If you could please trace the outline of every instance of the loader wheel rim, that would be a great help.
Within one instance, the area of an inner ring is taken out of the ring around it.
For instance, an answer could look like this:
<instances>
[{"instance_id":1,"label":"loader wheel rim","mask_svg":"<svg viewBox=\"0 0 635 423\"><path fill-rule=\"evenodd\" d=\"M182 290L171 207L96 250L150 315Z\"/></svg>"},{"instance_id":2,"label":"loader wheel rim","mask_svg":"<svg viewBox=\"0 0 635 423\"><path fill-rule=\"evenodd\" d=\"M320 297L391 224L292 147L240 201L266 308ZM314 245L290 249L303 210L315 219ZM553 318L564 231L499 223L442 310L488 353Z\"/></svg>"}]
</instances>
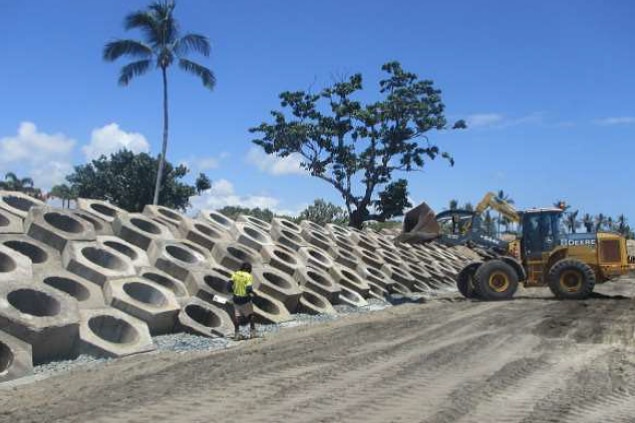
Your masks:
<instances>
[{"instance_id":1,"label":"loader wheel rim","mask_svg":"<svg viewBox=\"0 0 635 423\"><path fill-rule=\"evenodd\" d=\"M508 290L510 283L508 276L503 272L499 271L495 271L489 276L488 283L489 287L494 291L498 293L504 292Z\"/></svg>"},{"instance_id":2,"label":"loader wheel rim","mask_svg":"<svg viewBox=\"0 0 635 423\"><path fill-rule=\"evenodd\" d=\"M560 279L560 284L562 289L567 292L578 292L582 288L583 282L583 278L582 274L578 271L574 270L566 270L561 274Z\"/></svg>"}]
</instances>

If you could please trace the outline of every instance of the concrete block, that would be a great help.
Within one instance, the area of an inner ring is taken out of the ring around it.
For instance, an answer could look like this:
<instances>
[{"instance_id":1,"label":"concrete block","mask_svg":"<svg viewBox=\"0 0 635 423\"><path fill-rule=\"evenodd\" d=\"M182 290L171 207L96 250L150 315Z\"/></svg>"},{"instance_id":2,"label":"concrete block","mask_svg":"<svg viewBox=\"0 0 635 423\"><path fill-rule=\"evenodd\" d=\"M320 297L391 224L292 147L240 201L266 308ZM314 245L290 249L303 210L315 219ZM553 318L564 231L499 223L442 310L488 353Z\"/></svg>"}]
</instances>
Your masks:
<instances>
[{"instance_id":1,"label":"concrete block","mask_svg":"<svg viewBox=\"0 0 635 423\"><path fill-rule=\"evenodd\" d=\"M77 198L77 209L88 213L109 223L113 223L117 216L121 214L127 214L126 211L106 201L100 200L81 198Z\"/></svg>"},{"instance_id":2,"label":"concrete block","mask_svg":"<svg viewBox=\"0 0 635 423\"><path fill-rule=\"evenodd\" d=\"M358 236L356 233L343 226L331 223L327 223L325 227L328 232L330 233L332 238L336 236L340 236L344 238L350 239L354 239ZM356 241L351 241L354 242Z\"/></svg>"},{"instance_id":3,"label":"concrete block","mask_svg":"<svg viewBox=\"0 0 635 423\"><path fill-rule=\"evenodd\" d=\"M273 217L271 224L271 228L270 232L273 234L275 232L279 234L283 229L296 234L300 235L302 231L301 227L295 223L287 219L277 217Z\"/></svg>"},{"instance_id":4,"label":"concrete block","mask_svg":"<svg viewBox=\"0 0 635 423\"><path fill-rule=\"evenodd\" d=\"M233 220L218 212L213 210L201 210L197 216L197 219L200 219L213 226L216 226L223 230L227 231L231 231L234 224Z\"/></svg>"},{"instance_id":5,"label":"concrete block","mask_svg":"<svg viewBox=\"0 0 635 423\"><path fill-rule=\"evenodd\" d=\"M103 235L113 235L113 232L111 223L99 217L95 214L92 214L83 210L75 209L71 209L70 211L73 215L78 217L92 224L94 228L96 236Z\"/></svg>"},{"instance_id":6,"label":"concrete block","mask_svg":"<svg viewBox=\"0 0 635 423\"><path fill-rule=\"evenodd\" d=\"M3 209L0 209L0 234L20 234L24 233L23 219L18 216L11 213Z\"/></svg>"},{"instance_id":7,"label":"concrete block","mask_svg":"<svg viewBox=\"0 0 635 423\"><path fill-rule=\"evenodd\" d=\"M415 282L415 278L405 269L388 263L385 263L381 270L387 276L394 281L402 284L411 289Z\"/></svg>"},{"instance_id":8,"label":"concrete block","mask_svg":"<svg viewBox=\"0 0 635 423\"><path fill-rule=\"evenodd\" d=\"M32 356L32 348L29 344L4 332L0 331L0 383L5 382L29 375L33 373Z\"/></svg>"},{"instance_id":9,"label":"concrete block","mask_svg":"<svg viewBox=\"0 0 635 423\"><path fill-rule=\"evenodd\" d=\"M184 283L174 278L168 274L154 267L141 267L137 269L137 275L142 278L158 284L171 291L179 303L182 304L184 300L189 299L190 295Z\"/></svg>"},{"instance_id":10,"label":"concrete block","mask_svg":"<svg viewBox=\"0 0 635 423\"><path fill-rule=\"evenodd\" d=\"M79 318L77 301L65 294L45 285L35 285L30 282L5 282L0 285L0 330L32 345L33 363L38 364L54 360L75 358L78 354Z\"/></svg>"},{"instance_id":11,"label":"concrete block","mask_svg":"<svg viewBox=\"0 0 635 423\"><path fill-rule=\"evenodd\" d=\"M326 272L317 268L303 267L305 268L300 268L295 277L303 288L305 287L323 296L331 303L336 303L341 289L339 285L333 281L332 277Z\"/></svg>"},{"instance_id":12,"label":"concrete block","mask_svg":"<svg viewBox=\"0 0 635 423\"><path fill-rule=\"evenodd\" d=\"M283 303L270 295L257 289L254 290L255 295L253 298L254 319L258 322L265 324L277 324L292 320L293 318Z\"/></svg>"},{"instance_id":13,"label":"concrete block","mask_svg":"<svg viewBox=\"0 0 635 423\"><path fill-rule=\"evenodd\" d=\"M94 227L89 223L66 210L47 207L32 207L29 211L24 223L26 233L31 237L40 241L52 247L61 252L65 247L69 241L94 241L96 238Z\"/></svg>"},{"instance_id":14,"label":"concrete block","mask_svg":"<svg viewBox=\"0 0 635 423\"><path fill-rule=\"evenodd\" d=\"M361 263L357 266L356 270L359 276L368 283L373 283L389 291L394 283L394 281L390 278L382 271L379 269Z\"/></svg>"},{"instance_id":15,"label":"concrete block","mask_svg":"<svg viewBox=\"0 0 635 423\"><path fill-rule=\"evenodd\" d=\"M349 251L358 250L356 246L356 242L354 242L351 238L338 234L334 234L336 235L332 235L333 240L335 245L331 247L331 250L338 247L341 248L349 250Z\"/></svg>"},{"instance_id":16,"label":"concrete block","mask_svg":"<svg viewBox=\"0 0 635 423\"><path fill-rule=\"evenodd\" d=\"M230 337L234 332L234 328L232 318L226 310L217 305L208 303L198 298L192 298L182 309L178 316L178 320L181 327L184 331L200 335L211 337Z\"/></svg>"},{"instance_id":17,"label":"concrete block","mask_svg":"<svg viewBox=\"0 0 635 423\"><path fill-rule=\"evenodd\" d=\"M298 283L288 274L267 265L253 269L254 286L259 292L264 293L283 303L286 309L291 313L296 312L301 291Z\"/></svg>"},{"instance_id":18,"label":"concrete block","mask_svg":"<svg viewBox=\"0 0 635 423\"><path fill-rule=\"evenodd\" d=\"M133 264L127 256L116 251L110 248L106 248L95 242L70 242L66 247L62 254L62 261L64 268L102 287L108 280L123 278L133 276L136 274Z\"/></svg>"},{"instance_id":19,"label":"concrete block","mask_svg":"<svg viewBox=\"0 0 635 423\"><path fill-rule=\"evenodd\" d=\"M172 232L164 225L150 219L144 215L139 213L132 213L128 214L119 214L112 224L114 233L128 242L145 250L148 249L152 241L159 240L169 240L174 238Z\"/></svg>"},{"instance_id":20,"label":"concrete block","mask_svg":"<svg viewBox=\"0 0 635 423\"><path fill-rule=\"evenodd\" d=\"M164 206L147 204L149 205L144 206L142 213L150 218L159 222L165 225L171 229L171 230L176 231L182 221L187 218L174 210Z\"/></svg>"},{"instance_id":21,"label":"concrete block","mask_svg":"<svg viewBox=\"0 0 635 423\"><path fill-rule=\"evenodd\" d=\"M4 283L15 281L20 281L31 282L33 274L31 262L29 258L4 245L0 245L0 286Z\"/></svg>"},{"instance_id":22,"label":"concrete block","mask_svg":"<svg viewBox=\"0 0 635 423\"><path fill-rule=\"evenodd\" d=\"M270 223L258 218L249 215L241 214L236 219L235 223L247 223L258 228L262 231L269 233L272 227Z\"/></svg>"},{"instance_id":23,"label":"concrete block","mask_svg":"<svg viewBox=\"0 0 635 423\"><path fill-rule=\"evenodd\" d=\"M367 282L370 288L369 295L370 298L374 298L382 300L385 300L386 296L389 295L389 291L386 289L372 282L368 281Z\"/></svg>"},{"instance_id":24,"label":"concrete block","mask_svg":"<svg viewBox=\"0 0 635 423\"><path fill-rule=\"evenodd\" d=\"M317 231L311 228L304 227L302 231L302 236L305 241L309 244L325 251L329 250L333 244L329 234L325 234L325 233L321 231Z\"/></svg>"},{"instance_id":25,"label":"concrete block","mask_svg":"<svg viewBox=\"0 0 635 423\"><path fill-rule=\"evenodd\" d=\"M194 296L212 304L214 296L219 295L228 298L232 295L227 290L227 283L231 278L233 272L219 265L215 265L210 269L201 269L195 270L190 273L185 281L185 285L191 296Z\"/></svg>"},{"instance_id":26,"label":"concrete block","mask_svg":"<svg viewBox=\"0 0 635 423\"><path fill-rule=\"evenodd\" d=\"M37 270L34 275L34 281L38 284L43 284L55 289L60 292L68 295L76 300L80 309L93 308L103 308L105 305L105 300L101 289L98 285L80 277L61 268L53 268L45 268Z\"/></svg>"},{"instance_id":27,"label":"concrete block","mask_svg":"<svg viewBox=\"0 0 635 423\"><path fill-rule=\"evenodd\" d=\"M262 262L287 274L293 276L300 267L304 265L296 254L296 252L282 245L267 245L260 251L262 258Z\"/></svg>"},{"instance_id":28,"label":"concrete block","mask_svg":"<svg viewBox=\"0 0 635 423\"><path fill-rule=\"evenodd\" d=\"M272 245L273 241L268 233L248 222L236 222L232 230L233 237L237 242L250 248L256 251L260 251L265 245Z\"/></svg>"},{"instance_id":29,"label":"concrete block","mask_svg":"<svg viewBox=\"0 0 635 423\"><path fill-rule=\"evenodd\" d=\"M303 229L309 229L322 234L323 235L328 236L330 235L327 229L324 227L313 222L309 220L302 220L300 223L300 227Z\"/></svg>"},{"instance_id":30,"label":"concrete block","mask_svg":"<svg viewBox=\"0 0 635 423\"><path fill-rule=\"evenodd\" d=\"M328 271L334 264L333 259L325 251L313 246L306 246L298 249L298 254L302 262L308 267L312 267L317 268Z\"/></svg>"},{"instance_id":31,"label":"concrete block","mask_svg":"<svg viewBox=\"0 0 635 423\"><path fill-rule=\"evenodd\" d=\"M147 325L137 318L111 307L99 309L80 310L81 319L80 332L81 352L100 357L120 357L154 350L153 342Z\"/></svg>"},{"instance_id":32,"label":"concrete block","mask_svg":"<svg viewBox=\"0 0 635 423\"><path fill-rule=\"evenodd\" d=\"M255 267L262 263L261 255L256 251L248 247L237 242L232 242L230 243L219 243L214 246L212 253L213 258L216 263L230 270L235 271L239 269L243 262L247 262L252 264L252 267Z\"/></svg>"},{"instance_id":33,"label":"concrete block","mask_svg":"<svg viewBox=\"0 0 635 423\"><path fill-rule=\"evenodd\" d=\"M97 236L97 243L104 248L114 250L128 257L135 268L140 267L146 267L150 266L150 260L146 251L143 249L135 245L130 243L119 237L112 235L105 235L103 236Z\"/></svg>"},{"instance_id":34,"label":"concrete block","mask_svg":"<svg viewBox=\"0 0 635 423\"><path fill-rule=\"evenodd\" d=\"M354 307L363 307L368 305L368 301L359 293L355 290L342 285L340 294L338 298L339 304L343 304L348 305ZM370 286L369 289L370 292Z\"/></svg>"},{"instance_id":35,"label":"concrete block","mask_svg":"<svg viewBox=\"0 0 635 423\"><path fill-rule=\"evenodd\" d=\"M1 244L27 257L31 260L32 266L34 270L41 268L58 268L62 267L61 254L59 251L42 242L23 234L2 234L0 237L0 244Z\"/></svg>"},{"instance_id":36,"label":"concrete block","mask_svg":"<svg viewBox=\"0 0 635 423\"><path fill-rule=\"evenodd\" d=\"M379 249L379 244L375 240L375 239L367 234L362 232L358 232L359 238L357 241L357 246L367 251L374 252Z\"/></svg>"},{"instance_id":37,"label":"concrete block","mask_svg":"<svg viewBox=\"0 0 635 423\"><path fill-rule=\"evenodd\" d=\"M329 269L329 273L333 279L333 281L343 287L347 287L357 292L365 298L367 299L370 288L366 282L353 270L338 264L336 264Z\"/></svg>"},{"instance_id":38,"label":"concrete block","mask_svg":"<svg viewBox=\"0 0 635 423\"><path fill-rule=\"evenodd\" d=\"M199 268L206 267L206 257L183 243L172 240L156 240L151 243L148 252L149 259L152 265L177 279L184 282L191 271Z\"/></svg>"},{"instance_id":39,"label":"concrete block","mask_svg":"<svg viewBox=\"0 0 635 423\"><path fill-rule=\"evenodd\" d=\"M356 250L351 250L336 246L337 247L332 247L329 251L334 258L335 263L342 265L351 269L356 269L360 261L359 257L355 253Z\"/></svg>"},{"instance_id":40,"label":"concrete block","mask_svg":"<svg viewBox=\"0 0 635 423\"><path fill-rule=\"evenodd\" d=\"M28 211L33 207L43 207L47 205L45 203L23 193L14 191L0 191L0 208L9 212L23 219L27 218Z\"/></svg>"},{"instance_id":41,"label":"concrete block","mask_svg":"<svg viewBox=\"0 0 635 423\"><path fill-rule=\"evenodd\" d=\"M299 312L315 315L318 314L324 314L333 315L337 314L331 303L322 295L306 287L301 288L303 292L299 302Z\"/></svg>"},{"instance_id":42,"label":"concrete block","mask_svg":"<svg viewBox=\"0 0 635 423\"><path fill-rule=\"evenodd\" d=\"M307 245L307 242L302 238L300 234L285 228L278 228L274 227L271 233L273 240L277 243L293 250L298 251L302 247Z\"/></svg>"},{"instance_id":43,"label":"concrete block","mask_svg":"<svg viewBox=\"0 0 635 423\"><path fill-rule=\"evenodd\" d=\"M107 281L104 287L104 296L108 304L145 322L149 329L151 335L156 335L175 332L176 319L180 308L175 296L169 289L146 279L138 277Z\"/></svg>"},{"instance_id":44,"label":"concrete block","mask_svg":"<svg viewBox=\"0 0 635 423\"><path fill-rule=\"evenodd\" d=\"M383 259L377 254L369 250L363 249L359 249L359 256L361 261L366 265L380 270L384 263Z\"/></svg>"},{"instance_id":45,"label":"concrete block","mask_svg":"<svg viewBox=\"0 0 635 423\"><path fill-rule=\"evenodd\" d=\"M381 248L375 252L383 259L385 264L389 264L398 267L403 265L403 261L399 255L392 251Z\"/></svg>"},{"instance_id":46,"label":"concrete block","mask_svg":"<svg viewBox=\"0 0 635 423\"><path fill-rule=\"evenodd\" d=\"M228 231L217 226L212 225L200 220L184 219L180 223L178 229L181 238L186 239L200 246L208 251L211 251L216 243L221 242L227 242L231 241L230 235Z\"/></svg>"}]
</instances>

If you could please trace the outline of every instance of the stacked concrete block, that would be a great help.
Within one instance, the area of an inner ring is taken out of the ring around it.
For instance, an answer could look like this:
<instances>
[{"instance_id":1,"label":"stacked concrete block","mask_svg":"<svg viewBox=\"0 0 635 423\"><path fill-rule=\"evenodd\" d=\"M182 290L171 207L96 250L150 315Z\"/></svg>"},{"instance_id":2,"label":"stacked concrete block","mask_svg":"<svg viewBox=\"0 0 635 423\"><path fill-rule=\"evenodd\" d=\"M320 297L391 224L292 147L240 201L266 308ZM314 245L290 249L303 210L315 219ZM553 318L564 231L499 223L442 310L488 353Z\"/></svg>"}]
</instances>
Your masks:
<instances>
[{"instance_id":1,"label":"stacked concrete block","mask_svg":"<svg viewBox=\"0 0 635 423\"><path fill-rule=\"evenodd\" d=\"M148 256L152 265L177 279L181 281L185 281L191 271L204 267L206 262L207 257L191 248L183 242L172 240L157 240L152 242L148 250Z\"/></svg>"},{"instance_id":2,"label":"stacked concrete block","mask_svg":"<svg viewBox=\"0 0 635 423\"><path fill-rule=\"evenodd\" d=\"M197 216L197 219L201 220L224 231L229 232L232 230L234 223L233 221L222 214L218 212L211 210L201 210Z\"/></svg>"},{"instance_id":3,"label":"stacked concrete block","mask_svg":"<svg viewBox=\"0 0 635 423\"><path fill-rule=\"evenodd\" d=\"M61 252L70 241L94 241L96 237L95 231L93 225L69 212L69 211L47 207L32 207L28 213L24 223L26 233L31 237L40 241L52 247Z\"/></svg>"},{"instance_id":4,"label":"stacked concrete block","mask_svg":"<svg viewBox=\"0 0 635 423\"><path fill-rule=\"evenodd\" d=\"M8 253L12 256L15 261L19 258L15 254L16 252L30 260L30 265L22 264L19 267L31 267L35 273L40 269L62 268L61 254L56 250L51 247L24 234L4 234L0 236L0 245L10 249Z\"/></svg>"},{"instance_id":5,"label":"stacked concrete block","mask_svg":"<svg viewBox=\"0 0 635 423\"><path fill-rule=\"evenodd\" d=\"M146 250L128 242L121 238L113 235L103 235L101 236L97 236L97 243L104 248L114 250L128 257L135 268L151 266Z\"/></svg>"},{"instance_id":6,"label":"stacked concrete block","mask_svg":"<svg viewBox=\"0 0 635 423\"><path fill-rule=\"evenodd\" d=\"M254 285L258 292L266 294L283 303L288 312L293 313L297 311L299 299L301 295L301 290L299 284L288 274L270 266L265 265L254 269L253 274L255 280Z\"/></svg>"},{"instance_id":7,"label":"stacked concrete block","mask_svg":"<svg viewBox=\"0 0 635 423\"><path fill-rule=\"evenodd\" d=\"M80 352L103 357L118 357L155 350L148 326L140 320L126 313L111 307L107 308L80 310Z\"/></svg>"},{"instance_id":8,"label":"stacked concrete block","mask_svg":"<svg viewBox=\"0 0 635 423\"><path fill-rule=\"evenodd\" d=\"M291 221L283 218L273 217L271 224L271 229L270 231L274 239L281 234L283 230L293 233L297 235L301 235L302 227Z\"/></svg>"},{"instance_id":9,"label":"stacked concrete block","mask_svg":"<svg viewBox=\"0 0 635 423\"><path fill-rule=\"evenodd\" d=\"M342 285L338 300L339 304L343 304L348 305L354 307L360 307L367 306L368 302L362 294L355 290L350 288L345 285ZM366 297L370 296L367 293Z\"/></svg>"},{"instance_id":10,"label":"stacked concrete block","mask_svg":"<svg viewBox=\"0 0 635 423\"><path fill-rule=\"evenodd\" d=\"M256 227L262 231L268 233L273 229L271 224L261 219L252 216L241 214L236 219L235 224L242 223L246 223Z\"/></svg>"},{"instance_id":11,"label":"stacked concrete block","mask_svg":"<svg viewBox=\"0 0 635 423\"><path fill-rule=\"evenodd\" d=\"M233 238L239 243L256 251L261 251L265 246L273 244L273 241L268 233L260 227L248 222L239 222L237 221L232 229Z\"/></svg>"},{"instance_id":12,"label":"stacked concrete block","mask_svg":"<svg viewBox=\"0 0 635 423\"><path fill-rule=\"evenodd\" d=\"M180 223L178 229L179 235L180 237L196 244L210 252L218 242L230 242L230 234L228 230L205 222L200 220L184 219Z\"/></svg>"},{"instance_id":13,"label":"stacked concrete block","mask_svg":"<svg viewBox=\"0 0 635 423\"><path fill-rule=\"evenodd\" d=\"M327 271L333 267L334 263L332 258L327 252L316 247L310 246L301 247L298 251L298 255L306 267L311 267Z\"/></svg>"},{"instance_id":14,"label":"stacked concrete block","mask_svg":"<svg viewBox=\"0 0 635 423\"><path fill-rule=\"evenodd\" d=\"M99 217L95 214L89 213L83 210L75 209L68 210L72 215L89 223L94 226L93 227L96 235L113 235L111 223Z\"/></svg>"},{"instance_id":15,"label":"stacked concrete block","mask_svg":"<svg viewBox=\"0 0 635 423\"><path fill-rule=\"evenodd\" d=\"M341 289L339 285L333 281L332 277L326 272L317 268L308 267L304 267L299 269L299 270L295 276L301 286L319 294L332 304L337 302Z\"/></svg>"},{"instance_id":16,"label":"stacked concrete block","mask_svg":"<svg viewBox=\"0 0 635 423\"><path fill-rule=\"evenodd\" d=\"M163 334L173 332L176 324L176 320L180 307L173 293L168 289L156 283L140 277L129 278L107 281L103 288L106 301L109 305L137 318L147 324L151 335Z\"/></svg>"},{"instance_id":17,"label":"stacked concrete block","mask_svg":"<svg viewBox=\"0 0 635 423\"><path fill-rule=\"evenodd\" d=\"M47 205L41 201L20 192L10 191L0 191L0 208L22 219L26 218L29 210L33 207L43 207Z\"/></svg>"},{"instance_id":18,"label":"stacked concrete block","mask_svg":"<svg viewBox=\"0 0 635 423\"><path fill-rule=\"evenodd\" d=\"M303 264L301 260L297 255L295 251L281 245L267 245L260 251L263 263L281 271L291 276L293 276Z\"/></svg>"},{"instance_id":19,"label":"stacked concrete block","mask_svg":"<svg viewBox=\"0 0 635 423\"><path fill-rule=\"evenodd\" d=\"M185 283L176 279L170 275L154 267L141 267L137 269L137 276L156 283L172 292L179 304L182 304L188 300L190 296L190 294L187 289Z\"/></svg>"},{"instance_id":20,"label":"stacked concrete block","mask_svg":"<svg viewBox=\"0 0 635 423\"><path fill-rule=\"evenodd\" d=\"M143 210L142 213L147 216L151 219L156 221L169 228L175 235L178 234L178 228L182 221L188 219L175 211L167 207L158 205L146 205Z\"/></svg>"},{"instance_id":21,"label":"stacked concrete block","mask_svg":"<svg viewBox=\"0 0 635 423\"><path fill-rule=\"evenodd\" d=\"M329 315L337 314L331 303L326 297L311 289L305 286L302 289L302 294L299 301L299 306L298 308L299 312L315 315L318 314L331 314Z\"/></svg>"},{"instance_id":22,"label":"stacked concrete block","mask_svg":"<svg viewBox=\"0 0 635 423\"><path fill-rule=\"evenodd\" d=\"M80 309L101 308L105 307L105 300L101 288L96 284L91 282L61 268L46 268L35 271L34 278L34 282L48 286L73 298L77 303Z\"/></svg>"},{"instance_id":23,"label":"stacked concrete block","mask_svg":"<svg viewBox=\"0 0 635 423\"><path fill-rule=\"evenodd\" d=\"M31 282L17 282L7 281L0 284L0 316L0 330L9 334L31 345L34 365L54 360L74 358L78 355L77 342L79 334L79 314L77 302L71 297L45 285L35 285Z\"/></svg>"},{"instance_id":24,"label":"stacked concrete block","mask_svg":"<svg viewBox=\"0 0 635 423\"><path fill-rule=\"evenodd\" d=\"M23 219L18 216L11 213L3 209L0 209L0 234L20 234L24 232Z\"/></svg>"},{"instance_id":25,"label":"stacked concrete block","mask_svg":"<svg viewBox=\"0 0 635 423\"><path fill-rule=\"evenodd\" d=\"M26 376L32 374L33 369L32 360L32 350L31 345L0 330L0 383Z\"/></svg>"},{"instance_id":26,"label":"stacked concrete block","mask_svg":"<svg viewBox=\"0 0 635 423\"><path fill-rule=\"evenodd\" d=\"M255 321L266 324L277 324L288 321L292 319L291 315L283 302L268 294L258 289L254 289L253 306Z\"/></svg>"},{"instance_id":27,"label":"stacked concrete block","mask_svg":"<svg viewBox=\"0 0 635 423\"><path fill-rule=\"evenodd\" d=\"M259 253L251 248L237 242L230 242L228 243L219 243L215 245L212 251L212 257L216 263L232 271L236 271L241 267L242 263L247 262L252 264L252 266L256 266L262 263L262 259Z\"/></svg>"},{"instance_id":28,"label":"stacked concrete block","mask_svg":"<svg viewBox=\"0 0 635 423\"><path fill-rule=\"evenodd\" d=\"M365 298L368 296L370 288L365 280L358 275L358 273L351 269L340 265L335 264L329 269L329 273L335 283L341 287L345 287L358 293Z\"/></svg>"},{"instance_id":29,"label":"stacked concrete block","mask_svg":"<svg viewBox=\"0 0 635 423\"><path fill-rule=\"evenodd\" d=\"M210 303L197 298L192 298L180 311L178 317L179 324L184 331L200 335L214 337L228 337L233 334L234 330L232 318L227 310L217 304Z\"/></svg>"},{"instance_id":30,"label":"stacked concrete block","mask_svg":"<svg viewBox=\"0 0 635 423\"><path fill-rule=\"evenodd\" d=\"M132 261L125 255L111 248L106 248L95 242L70 242L66 247L62 255L62 263L66 269L102 287L109 280L135 276L136 272Z\"/></svg>"},{"instance_id":31,"label":"stacked concrete block","mask_svg":"<svg viewBox=\"0 0 635 423\"><path fill-rule=\"evenodd\" d=\"M231 295L227 290L227 283L230 279L232 275L231 271L219 265L215 265L209 269L198 269L190 272L184 283L190 295L191 296L200 298L201 300L213 303L216 296L221 296L227 298Z\"/></svg>"},{"instance_id":32,"label":"stacked concrete block","mask_svg":"<svg viewBox=\"0 0 635 423\"><path fill-rule=\"evenodd\" d=\"M295 251L297 251L301 248L307 245L306 241L302 238L301 234L293 230L283 227L278 228L274 227L271 233L273 239L277 244L282 245Z\"/></svg>"},{"instance_id":33,"label":"stacked concrete block","mask_svg":"<svg viewBox=\"0 0 635 423\"><path fill-rule=\"evenodd\" d=\"M4 283L14 282L15 281L30 282L33 277L33 273L31 260L28 257L21 254L16 254L14 250L4 245L0 245L0 286Z\"/></svg>"},{"instance_id":34,"label":"stacked concrete block","mask_svg":"<svg viewBox=\"0 0 635 423\"><path fill-rule=\"evenodd\" d=\"M112 224L118 215L127 214L125 210L115 206L108 202L100 200L81 198L77 198L77 209L93 216L108 223Z\"/></svg>"},{"instance_id":35,"label":"stacked concrete block","mask_svg":"<svg viewBox=\"0 0 635 423\"><path fill-rule=\"evenodd\" d=\"M171 231L164 225L150 219L146 216L139 213L123 213L117 215L112 224L114 233L128 242L141 248L147 250L153 241L163 241L173 239L174 237Z\"/></svg>"}]
</instances>

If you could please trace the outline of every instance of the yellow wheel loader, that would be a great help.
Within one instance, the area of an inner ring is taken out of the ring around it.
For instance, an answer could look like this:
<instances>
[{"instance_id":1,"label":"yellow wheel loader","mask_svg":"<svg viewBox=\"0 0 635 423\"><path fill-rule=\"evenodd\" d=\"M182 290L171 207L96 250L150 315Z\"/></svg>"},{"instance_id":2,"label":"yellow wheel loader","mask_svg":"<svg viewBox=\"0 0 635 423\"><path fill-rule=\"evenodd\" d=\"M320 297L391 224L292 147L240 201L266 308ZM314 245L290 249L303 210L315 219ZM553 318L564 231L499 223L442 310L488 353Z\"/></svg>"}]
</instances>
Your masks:
<instances>
[{"instance_id":1,"label":"yellow wheel loader","mask_svg":"<svg viewBox=\"0 0 635 423\"><path fill-rule=\"evenodd\" d=\"M562 222L563 208L539 208L518 212L509 204L496 199L493 194L488 193L471 214L466 222L454 221L461 224L462 229L458 237L449 236L440 229L444 219L456 212L451 210L437 215L435 220L431 218L432 210L424 203L406 214L404 221L404 230L394 241L399 242L427 242L434 240L449 245L466 245L489 250L484 260L468 264L458 274L456 282L459 292L467 298L478 298L484 300L501 300L513 298L519 284L528 287L541 287L548 286L556 297L562 299L585 299L592 293L595 285L635 270L632 260L628 257L625 238L617 233L607 232L572 234L566 233ZM481 215L490 206L521 226L521 236L510 242L504 242L494 237L486 236L482 226Z\"/></svg>"}]
</instances>

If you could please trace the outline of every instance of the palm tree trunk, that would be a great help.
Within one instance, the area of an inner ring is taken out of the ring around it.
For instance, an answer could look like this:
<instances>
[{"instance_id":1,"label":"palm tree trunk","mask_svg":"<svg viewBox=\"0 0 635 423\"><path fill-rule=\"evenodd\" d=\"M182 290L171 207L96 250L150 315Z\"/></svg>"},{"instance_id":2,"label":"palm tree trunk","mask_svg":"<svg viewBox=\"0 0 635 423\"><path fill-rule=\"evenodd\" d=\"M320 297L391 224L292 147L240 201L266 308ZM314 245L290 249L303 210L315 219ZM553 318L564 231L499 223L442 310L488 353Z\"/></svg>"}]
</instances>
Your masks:
<instances>
[{"instance_id":1,"label":"palm tree trunk","mask_svg":"<svg viewBox=\"0 0 635 423\"><path fill-rule=\"evenodd\" d=\"M162 150L159 159L154 195L153 204L158 205L159 194L160 192L162 175L164 166L167 149L168 139L168 89L166 68L162 66L163 90L163 98L164 118L163 135Z\"/></svg>"}]
</instances>

